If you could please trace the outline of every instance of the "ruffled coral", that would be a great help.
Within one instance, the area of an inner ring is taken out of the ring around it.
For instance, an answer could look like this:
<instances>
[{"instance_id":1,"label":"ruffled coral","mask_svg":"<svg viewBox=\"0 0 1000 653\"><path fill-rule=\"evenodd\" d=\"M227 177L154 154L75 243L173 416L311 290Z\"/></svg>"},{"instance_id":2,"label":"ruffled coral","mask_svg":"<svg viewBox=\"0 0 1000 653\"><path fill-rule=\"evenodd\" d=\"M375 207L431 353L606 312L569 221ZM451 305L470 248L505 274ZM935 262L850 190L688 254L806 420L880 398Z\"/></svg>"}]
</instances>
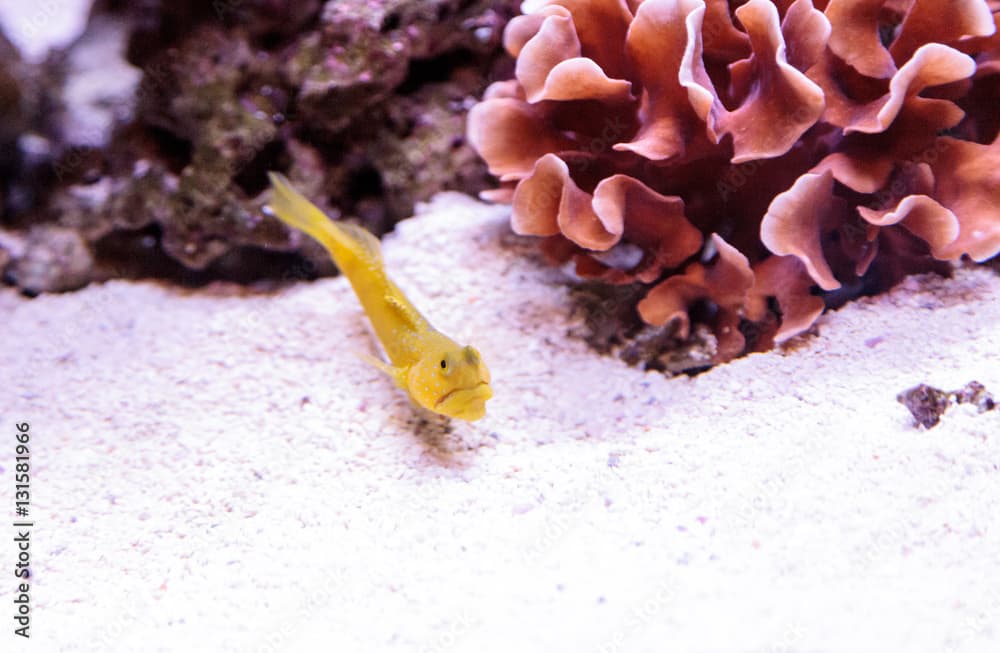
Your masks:
<instances>
[{"instance_id":1,"label":"ruffled coral","mask_svg":"<svg viewBox=\"0 0 1000 653\"><path fill-rule=\"evenodd\" d=\"M693 320L707 324L717 336L717 361L786 340L808 329L823 310L825 293L839 302L847 292L877 292L915 270L941 270L941 263L967 256L979 262L1000 253L1000 124L993 107L1000 98L1000 37L997 33L997 4L981 0L748 0L529 0L506 30L505 47L516 59L515 80L496 82L470 114L468 137L504 185L490 197L510 199L515 231L545 237L545 253L558 262L573 261L578 275L614 283L652 284L636 309L644 322L687 335Z\"/></svg>"},{"instance_id":2,"label":"ruffled coral","mask_svg":"<svg viewBox=\"0 0 1000 653\"><path fill-rule=\"evenodd\" d=\"M949 259L967 255L976 261L983 261L1000 254L1000 155L1000 135L989 146L945 137L938 138L939 154L930 165L935 177L934 194L942 204L953 212L959 226L957 235L951 242L944 245L939 257Z\"/></svg>"},{"instance_id":3,"label":"ruffled coral","mask_svg":"<svg viewBox=\"0 0 1000 653\"><path fill-rule=\"evenodd\" d=\"M746 257L716 234L712 234L711 241L718 253L716 261L709 266L698 262L690 264L682 274L674 275L653 287L637 306L639 314L646 323L657 326L675 322L679 337L687 338L690 327L688 311L696 302L709 301L715 309L715 315L710 319L718 341L716 362L728 359L740 353L744 347L744 338L737 328L754 281L754 276Z\"/></svg>"}]
</instances>

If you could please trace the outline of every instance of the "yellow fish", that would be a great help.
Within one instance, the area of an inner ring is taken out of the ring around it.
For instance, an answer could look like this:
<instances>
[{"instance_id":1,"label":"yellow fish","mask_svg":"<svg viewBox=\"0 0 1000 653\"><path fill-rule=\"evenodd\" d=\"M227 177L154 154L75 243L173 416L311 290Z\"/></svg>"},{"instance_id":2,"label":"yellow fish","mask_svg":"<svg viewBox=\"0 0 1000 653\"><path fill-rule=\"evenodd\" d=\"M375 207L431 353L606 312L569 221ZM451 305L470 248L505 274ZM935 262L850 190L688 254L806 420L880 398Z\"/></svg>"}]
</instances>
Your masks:
<instances>
[{"instance_id":1,"label":"yellow fish","mask_svg":"<svg viewBox=\"0 0 1000 653\"><path fill-rule=\"evenodd\" d=\"M269 210L287 225L303 231L324 246L337 266L351 284L391 364L367 356L363 357L390 376L416 404L439 414L470 421L478 420L485 415L485 404L492 396L489 372L478 351L470 346L462 346L435 329L412 304L385 272L378 239L362 227L346 223L335 223L291 186L283 175L271 172L269 176L273 190Z\"/></svg>"}]
</instances>

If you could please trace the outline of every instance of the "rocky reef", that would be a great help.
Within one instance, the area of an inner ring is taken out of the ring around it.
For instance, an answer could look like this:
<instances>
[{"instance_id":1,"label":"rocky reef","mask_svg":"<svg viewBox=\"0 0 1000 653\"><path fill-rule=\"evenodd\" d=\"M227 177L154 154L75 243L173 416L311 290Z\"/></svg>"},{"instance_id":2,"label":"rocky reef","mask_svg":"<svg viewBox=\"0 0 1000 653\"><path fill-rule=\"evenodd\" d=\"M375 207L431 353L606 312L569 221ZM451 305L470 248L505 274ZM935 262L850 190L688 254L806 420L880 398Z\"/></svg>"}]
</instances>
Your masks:
<instances>
[{"instance_id":1,"label":"rocky reef","mask_svg":"<svg viewBox=\"0 0 1000 653\"><path fill-rule=\"evenodd\" d=\"M486 169L464 139L464 114L489 81L509 74L510 63L500 46L503 25L515 12L516 3L475 0L216 0L212 2L103 1L94 4L85 31L75 42L34 65L21 61L13 45L0 38L0 198L0 259L5 279L29 294L67 290L106 278L157 276L192 283L221 278L243 281L279 277L309 277L333 271L316 246L262 215L268 169L281 170L332 214L358 220L380 234L411 213L415 203L442 189L481 190L489 185Z\"/></svg>"}]
</instances>

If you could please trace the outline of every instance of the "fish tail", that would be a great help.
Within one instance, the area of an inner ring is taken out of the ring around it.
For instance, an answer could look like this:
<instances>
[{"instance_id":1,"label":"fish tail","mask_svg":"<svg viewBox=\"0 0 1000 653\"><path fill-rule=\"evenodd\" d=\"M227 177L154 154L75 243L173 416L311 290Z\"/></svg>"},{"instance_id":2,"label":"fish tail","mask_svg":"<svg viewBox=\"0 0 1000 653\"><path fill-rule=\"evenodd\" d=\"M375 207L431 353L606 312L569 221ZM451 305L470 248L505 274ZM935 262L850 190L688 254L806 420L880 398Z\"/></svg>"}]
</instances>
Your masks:
<instances>
[{"instance_id":1,"label":"fish tail","mask_svg":"<svg viewBox=\"0 0 1000 653\"><path fill-rule=\"evenodd\" d=\"M362 228L355 225L335 223L317 207L294 188L284 175L274 172L268 173L273 190L269 207L272 213L288 226L301 230L325 247L342 270L350 259L361 258L370 261L380 259L379 241L371 234Z\"/></svg>"}]
</instances>

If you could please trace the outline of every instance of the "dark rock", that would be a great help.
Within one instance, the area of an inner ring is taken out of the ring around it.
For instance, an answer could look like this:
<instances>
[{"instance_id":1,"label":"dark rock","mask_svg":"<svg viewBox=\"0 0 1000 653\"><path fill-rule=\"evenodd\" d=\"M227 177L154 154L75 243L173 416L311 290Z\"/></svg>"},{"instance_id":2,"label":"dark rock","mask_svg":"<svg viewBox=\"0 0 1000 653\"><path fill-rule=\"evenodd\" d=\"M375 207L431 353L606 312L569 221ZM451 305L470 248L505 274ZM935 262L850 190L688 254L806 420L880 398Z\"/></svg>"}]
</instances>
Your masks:
<instances>
[{"instance_id":1,"label":"dark rock","mask_svg":"<svg viewBox=\"0 0 1000 653\"><path fill-rule=\"evenodd\" d=\"M104 0L96 4L86 32L77 42L25 76L39 79L26 120L9 122L15 160L31 159L30 168L6 176L3 223L23 233L42 224L51 227L26 240L25 258L32 260L44 234L73 232L92 257L89 272L70 265L66 281L39 281L14 262L16 283L31 278L35 292L76 287L89 280L155 268L132 265L130 258L166 256L181 266L155 265L156 270L191 270L200 278L260 259L262 275L250 270L235 276L249 279L272 273L274 258L247 256L247 251L298 253L300 263L324 275L334 271L321 249L260 212L268 197L266 171L281 170L309 197L335 217L357 219L379 235L410 214L415 203L444 188L476 192L489 185L485 167L464 140L464 114L500 66L509 65L499 47L503 27L518 3L459 0L339 0L335 1L219 0L208 3ZM17 89L0 74L0 100ZM116 76L101 82L101 70Z\"/></svg>"},{"instance_id":2,"label":"dark rock","mask_svg":"<svg viewBox=\"0 0 1000 653\"><path fill-rule=\"evenodd\" d=\"M925 384L920 384L899 394L896 399L908 408L917 424L929 429L939 423L941 417L945 412L950 404L949 393Z\"/></svg>"},{"instance_id":3,"label":"dark rock","mask_svg":"<svg viewBox=\"0 0 1000 653\"><path fill-rule=\"evenodd\" d=\"M34 295L44 292L55 292L73 290L83 286L90 280L90 273L94 262L89 247L78 232L70 229L51 226L39 226L30 230L26 242L25 254L8 265L7 273L15 284L26 293Z\"/></svg>"}]
</instances>

